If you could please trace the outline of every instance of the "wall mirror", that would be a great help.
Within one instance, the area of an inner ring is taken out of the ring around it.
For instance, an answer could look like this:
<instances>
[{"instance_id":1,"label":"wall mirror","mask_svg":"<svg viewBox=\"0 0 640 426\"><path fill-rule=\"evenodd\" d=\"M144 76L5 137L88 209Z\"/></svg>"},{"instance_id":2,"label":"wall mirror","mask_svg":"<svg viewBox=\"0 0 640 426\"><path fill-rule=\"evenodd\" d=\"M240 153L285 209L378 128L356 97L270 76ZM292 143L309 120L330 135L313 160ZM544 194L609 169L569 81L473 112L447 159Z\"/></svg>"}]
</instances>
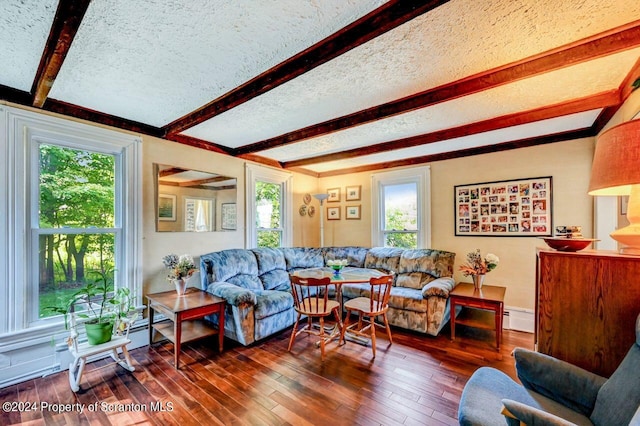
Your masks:
<instances>
[{"instance_id":1,"label":"wall mirror","mask_svg":"<svg viewBox=\"0 0 640 426\"><path fill-rule=\"evenodd\" d=\"M236 214L237 179L210 172L205 172L167 165L159 164L154 164L154 174L156 182L156 228L158 232L206 232L235 230L237 221Z\"/></svg>"}]
</instances>

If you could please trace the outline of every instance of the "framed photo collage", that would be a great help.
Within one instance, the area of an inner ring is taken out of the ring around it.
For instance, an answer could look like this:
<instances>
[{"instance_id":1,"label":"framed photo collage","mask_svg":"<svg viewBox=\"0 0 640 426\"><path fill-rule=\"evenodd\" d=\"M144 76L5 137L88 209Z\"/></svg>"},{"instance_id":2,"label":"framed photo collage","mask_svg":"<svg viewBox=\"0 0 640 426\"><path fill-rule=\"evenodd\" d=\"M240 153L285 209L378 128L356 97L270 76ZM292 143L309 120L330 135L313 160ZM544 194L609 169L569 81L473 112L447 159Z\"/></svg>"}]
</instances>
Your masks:
<instances>
[{"instance_id":1,"label":"framed photo collage","mask_svg":"<svg viewBox=\"0 0 640 426\"><path fill-rule=\"evenodd\" d=\"M528 236L551 236L553 228L552 221L552 177L533 178L463 185L454 186L455 206L455 236L515 236L519 237Z\"/></svg>"}]
</instances>

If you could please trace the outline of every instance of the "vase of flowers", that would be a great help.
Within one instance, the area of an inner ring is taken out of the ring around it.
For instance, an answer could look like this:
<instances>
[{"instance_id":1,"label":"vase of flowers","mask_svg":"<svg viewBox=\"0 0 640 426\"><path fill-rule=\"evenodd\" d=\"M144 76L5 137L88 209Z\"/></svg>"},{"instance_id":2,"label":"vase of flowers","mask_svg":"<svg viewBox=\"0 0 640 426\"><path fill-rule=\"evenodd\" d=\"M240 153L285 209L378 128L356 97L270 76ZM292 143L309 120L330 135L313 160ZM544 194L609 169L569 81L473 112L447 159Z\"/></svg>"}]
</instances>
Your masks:
<instances>
[{"instance_id":1,"label":"vase of flowers","mask_svg":"<svg viewBox=\"0 0 640 426\"><path fill-rule=\"evenodd\" d=\"M336 259L332 260L327 260L327 265L333 269L334 270L334 274L335 276L339 276L341 271L347 264L348 263L346 259Z\"/></svg>"},{"instance_id":2,"label":"vase of flowers","mask_svg":"<svg viewBox=\"0 0 640 426\"><path fill-rule=\"evenodd\" d=\"M479 248L474 251L468 253L466 257L467 263L460 266L460 271L462 271L464 276L471 276L476 289L480 289L483 284L485 275L497 267L500 259L494 254L490 253L483 257Z\"/></svg>"},{"instance_id":3,"label":"vase of flowers","mask_svg":"<svg viewBox=\"0 0 640 426\"><path fill-rule=\"evenodd\" d=\"M169 271L167 278L174 283L178 296L182 296L185 294L187 285L186 279L190 277L196 270L194 261L191 255L184 254L179 256L175 254L170 254L163 257L163 263Z\"/></svg>"}]
</instances>

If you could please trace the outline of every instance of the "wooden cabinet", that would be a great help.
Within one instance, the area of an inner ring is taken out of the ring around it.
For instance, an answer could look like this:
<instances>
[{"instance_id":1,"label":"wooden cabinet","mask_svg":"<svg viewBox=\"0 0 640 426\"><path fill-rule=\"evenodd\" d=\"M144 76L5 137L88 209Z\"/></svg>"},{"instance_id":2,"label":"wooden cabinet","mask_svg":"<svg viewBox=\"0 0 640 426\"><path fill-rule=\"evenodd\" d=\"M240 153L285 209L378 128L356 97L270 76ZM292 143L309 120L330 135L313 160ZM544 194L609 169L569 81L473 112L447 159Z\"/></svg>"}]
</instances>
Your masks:
<instances>
[{"instance_id":1,"label":"wooden cabinet","mask_svg":"<svg viewBox=\"0 0 640 426\"><path fill-rule=\"evenodd\" d=\"M537 254L536 289L536 343L538 351L569 362L606 377L610 376L622 360L635 340L635 322L640 310L640 257L624 255L607 251L560 252L540 249Z\"/></svg>"}]
</instances>

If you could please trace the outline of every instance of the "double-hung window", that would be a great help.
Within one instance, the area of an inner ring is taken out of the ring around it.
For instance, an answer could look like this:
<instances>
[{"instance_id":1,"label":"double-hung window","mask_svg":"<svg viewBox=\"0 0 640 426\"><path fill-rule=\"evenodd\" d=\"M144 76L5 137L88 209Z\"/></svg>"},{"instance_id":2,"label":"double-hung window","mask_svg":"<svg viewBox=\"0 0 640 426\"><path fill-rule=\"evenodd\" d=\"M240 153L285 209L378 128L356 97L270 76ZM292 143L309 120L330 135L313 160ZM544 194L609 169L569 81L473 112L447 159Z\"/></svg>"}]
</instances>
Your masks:
<instances>
[{"instance_id":1,"label":"double-hung window","mask_svg":"<svg viewBox=\"0 0 640 426\"><path fill-rule=\"evenodd\" d=\"M4 137L7 141L4 161L7 172L1 179L8 189L2 196L6 203L1 212L11 232L4 235L8 255L0 260L0 278L9 283L4 289L4 311L10 313L10 318L2 332L18 332L35 326L60 324L63 320L45 307L56 305L75 292L77 288L95 279L97 271L109 274L116 287L128 287L141 305L141 293L139 263L140 251L141 175L140 166L141 143L138 137L7 107L0 107L0 119L6 123Z\"/></svg>"},{"instance_id":2,"label":"double-hung window","mask_svg":"<svg viewBox=\"0 0 640 426\"><path fill-rule=\"evenodd\" d=\"M247 198L246 202L247 210L247 239L246 244L248 248L259 247L283 247L290 246L292 241L292 219L290 210L292 205L292 176L288 173L259 166L247 164L246 168Z\"/></svg>"},{"instance_id":3,"label":"double-hung window","mask_svg":"<svg viewBox=\"0 0 640 426\"><path fill-rule=\"evenodd\" d=\"M81 286L95 278L91 276L99 271L109 277L116 272L116 255L120 252L122 233L121 209L116 207L116 196L121 194L121 178L115 172L121 169L120 155L98 152L82 147L78 148L65 146L63 142L33 141L31 148L33 178L33 200L30 219L31 237L30 261L33 273L32 281L37 285L38 299L38 317L43 318L55 315L46 307L57 305L60 298L67 299ZM32 310L37 306L33 302Z\"/></svg>"},{"instance_id":4,"label":"double-hung window","mask_svg":"<svg viewBox=\"0 0 640 426\"><path fill-rule=\"evenodd\" d=\"M429 177L429 167L424 167L379 173L374 174L372 178L372 242L374 246L379 246L405 248L428 248L430 244Z\"/></svg>"}]
</instances>

